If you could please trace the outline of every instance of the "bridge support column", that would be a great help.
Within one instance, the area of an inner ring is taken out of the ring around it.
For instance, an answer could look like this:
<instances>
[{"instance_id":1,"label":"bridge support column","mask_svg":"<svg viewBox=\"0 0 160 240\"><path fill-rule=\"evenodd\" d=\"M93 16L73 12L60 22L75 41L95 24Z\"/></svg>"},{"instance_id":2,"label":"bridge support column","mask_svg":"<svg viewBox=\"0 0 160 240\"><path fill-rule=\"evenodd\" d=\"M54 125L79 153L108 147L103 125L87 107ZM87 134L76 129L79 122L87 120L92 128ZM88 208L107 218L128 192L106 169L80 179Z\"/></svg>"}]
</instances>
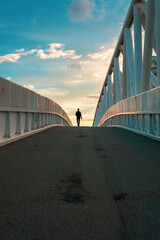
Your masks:
<instances>
[{"instance_id":1,"label":"bridge support column","mask_svg":"<svg viewBox=\"0 0 160 240\"><path fill-rule=\"evenodd\" d=\"M35 113L32 113L32 119L31 126L31 130L35 130Z\"/></svg>"},{"instance_id":2,"label":"bridge support column","mask_svg":"<svg viewBox=\"0 0 160 240\"><path fill-rule=\"evenodd\" d=\"M28 117L28 113L26 111L25 116L25 127L24 132L28 132L29 130Z\"/></svg>"},{"instance_id":3,"label":"bridge support column","mask_svg":"<svg viewBox=\"0 0 160 240\"><path fill-rule=\"evenodd\" d=\"M103 117L104 113L104 95L101 95L101 119Z\"/></svg>"},{"instance_id":4,"label":"bridge support column","mask_svg":"<svg viewBox=\"0 0 160 240\"><path fill-rule=\"evenodd\" d=\"M108 79L108 97L109 101L108 108L111 108L113 103L112 98L112 86L111 77L109 74Z\"/></svg>"},{"instance_id":5,"label":"bridge support column","mask_svg":"<svg viewBox=\"0 0 160 240\"><path fill-rule=\"evenodd\" d=\"M40 114L38 112L36 116L38 117L36 118L37 122L36 129L39 129L40 127Z\"/></svg>"},{"instance_id":6,"label":"bridge support column","mask_svg":"<svg viewBox=\"0 0 160 240\"><path fill-rule=\"evenodd\" d=\"M21 113L19 112L17 112L17 116L16 125L16 132L17 136L19 134L21 134Z\"/></svg>"},{"instance_id":7,"label":"bridge support column","mask_svg":"<svg viewBox=\"0 0 160 240\"><path fill-rule=\"evenodd\" d=\"M121 89L120 78L119 63L118 59L116 58L114 58L114 77L115 93L115 103L117 103L121 101Z\"/></svg>"},{"instance_id":8,"label":"bridge support column","mask_svg":"<svg viewBox=\"0 0 160 240\"><path fill-rule=\"evenodd\" d=\"M100 120L100 103L98 103L97 116L97 126Z\"/></svg>"},{"instance_id":9,"label":"bridge support column","mask_svg":"<svg viewBox=\"0 0 160 240\"><path fill-rule=\"evenodd\" d=\"M160 86L160 2L159 0L155 0L155 14L156 30L156 43L157 59L157 70L158 76L157 74L158 82L158 86Z\"/></svg>"},{"instance_id":10,"label":"bridge support column","mask_svg":"<svg viewBox=\"0 0 160 240\"><path fill-rule=\"evenodd\" d=\"M127 69L126 68L127 72L126 70L127 77L127 97L135 96L135 65L133 51L133 44L132 39L131 30L126 28L125 31L126 47L126 57L127 63L126 61L127 65L126 67Z\"/></svg>"},{"instance_id":11,"label":"bridge support column","mask_svg":"<svg viewBox=\"0 0 160 240\"><path fill-rule=\"evenodd\" d=\"M107 111L108 107L108 99L107 95L108 97L107 91L107 87L108 86L104 87L104 113Z\"/></svg>"},{"instance_id":12,"label":"bridge support column","mask_svg":"<svg viewBox=\"0 0 160 240\"><path fill-rule=\"evenodd\" d=\"M47 113L45 113L45 126L47 126Z\"/></svg>"},{"instance_id":13,"label":"bridge support column","mask_svg":"<svg viewBox=\"0 0 160 240\"><path fill-rule=\"evenodd\" d=\"M127 75L126 68L126 39L124 34L123 39L123 71L122 86L122 100L126 99L127 97L127 80L126 73Z\"/></svg>"},{"instance_id":14,"label":"bridge support column","mask_svg":"<svg viewBox=\"0 0 160 240\"><path fill-rule=\"evenodd\" d=\"M147 3L147 11L145 29L145 33L144 52L143 60L142 77L142 81L141 92L143 92L149 90L150 84L150 75L151 69L150 71L151 66L151 62L153 43L154 35L155 17L155 0L148 0Z\"/></svg>"},{"instance_id":15,"label":"bridge support column","mask_svg":"<svg viewBox=\"0 0 160 240\"><path fill-rule=\"evenodd\" d=\"M9 138L10 136L10 112L6 112L5 123L5 130L4 137Z\"/></svg>"},{"instance_id":16,"label":"bridge support column","mask_svg":"<svg viewBox=\"0 0 160 240\"><path fill-rule=\"evenodd\" d=\"M139 11L137 7L135 6L133 7L134 13L134 34L135 52L135 70L136 88L136 94L139 94L141 91L141 84L142 66L142 36L141 23L141 19Z\"/></svg>"},{"instance_id":17,"label":"bridge support column","mask_svg":"<svg viewBox=\"0 0 160 240\"><path fill-rule=\"evenodd\" d=\"M42 112L41 117L41 127L44 127L44 114Z\"/></svg>"}]
</instances>

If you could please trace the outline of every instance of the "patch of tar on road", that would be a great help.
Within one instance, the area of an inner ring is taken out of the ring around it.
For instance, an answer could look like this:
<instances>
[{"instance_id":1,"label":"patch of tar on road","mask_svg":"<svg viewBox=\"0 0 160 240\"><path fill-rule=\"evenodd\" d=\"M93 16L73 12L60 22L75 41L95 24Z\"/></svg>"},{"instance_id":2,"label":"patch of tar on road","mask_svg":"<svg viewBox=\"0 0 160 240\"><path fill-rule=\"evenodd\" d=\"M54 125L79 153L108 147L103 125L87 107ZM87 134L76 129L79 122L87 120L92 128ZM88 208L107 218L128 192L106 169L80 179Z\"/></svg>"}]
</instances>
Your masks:
<instances>
[{"instance_id":1,"label":"patch of tar on road","mask_svg":"<svg viewBox=\"0 0 160 240\"><path fill-rule=\"evenodd\" d=\"M104 154L100 155L101 158L107 158L107 155L102 155Z\"/></svg>"},{"instance_id":2,"label":"patch of tar on road","mask_svg":"<svg viewBox=\"0 0 160 240\"><path fill-rule=\"evenodd\" d=\"M120 194L116 194L114 197L114 198L116 202L119 201L120 202L126 200L126 199L128 195L125 193L118 193Z\"/></svg>"},{"instance_id":3,"label":"patch of tar on road","mask_svg":"<svg viewBox=\"0 0 160 240\"><path fill-rule=\"evenodd\" d=\"M59 181L57 185L56 193L58 197L58 199L64 201L68 203L72 203L77 204L84 203L86 194L86 192L83 187L82 184L82 178L81 174L77 173L72 173L67 176Z\"/></svg>"},{"instance_id":4,"label":"patch of tar on road","mask_svg":"<svg viewBox=\"0 0 160 240\"><path fill-rule=\"evenodd\" d=\"M103 148L95 148L96 151L105 151L107 149Z\"/></svg>"},{"instance_id":5,"label":"patch of tar on road","mask_svg":"<svg viewBox=\"0 0 160 240\"><path fill-rule=\"evenodd\" d=\"M80 135L76 137L82 138L86 138L88 136L83 135Z\"/></svg>"}]
</instances>

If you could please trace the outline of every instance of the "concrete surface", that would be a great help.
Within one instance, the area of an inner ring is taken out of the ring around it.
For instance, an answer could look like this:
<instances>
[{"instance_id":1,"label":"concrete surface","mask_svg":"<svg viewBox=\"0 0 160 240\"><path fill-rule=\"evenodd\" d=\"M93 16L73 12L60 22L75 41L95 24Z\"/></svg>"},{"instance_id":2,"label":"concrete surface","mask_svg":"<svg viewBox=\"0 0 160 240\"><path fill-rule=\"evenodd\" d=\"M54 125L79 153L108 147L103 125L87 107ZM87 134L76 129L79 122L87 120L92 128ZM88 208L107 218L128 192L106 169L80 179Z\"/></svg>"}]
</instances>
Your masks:
<instances>
[{"instance_id":1,"label":"concrete surface","mask_svg":"<svg viewBox=\"0 0 160 240\"><path fill-rule=\"evenodd\" d=\"M116 128L83 128L55 127L38 134L0 148L0 239L5 240L83 240L120 240L127 239L146 240L159 239L160 233L160 179L159 175L160 169L160 143L150 139Z\"/></svg>"}]
</instances>

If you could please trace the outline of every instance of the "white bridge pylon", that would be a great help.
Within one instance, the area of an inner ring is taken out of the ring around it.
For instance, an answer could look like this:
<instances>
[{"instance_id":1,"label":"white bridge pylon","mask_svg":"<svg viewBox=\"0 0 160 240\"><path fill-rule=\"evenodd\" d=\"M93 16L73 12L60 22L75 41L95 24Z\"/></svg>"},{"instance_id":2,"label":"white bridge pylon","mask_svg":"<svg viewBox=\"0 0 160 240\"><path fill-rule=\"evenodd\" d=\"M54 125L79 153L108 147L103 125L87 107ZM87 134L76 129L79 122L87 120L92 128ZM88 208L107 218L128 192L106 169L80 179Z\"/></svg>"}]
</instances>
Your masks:
<instances>
[{"instance_id":1,"label":"white bridge pylon","mask_svg":"<svg viewBox=\"0 0 160 240\"><path fill-rule=\"evenodd\" d=\"M133 0L130 6L117 44L112 58L110 64L100 95L97 106L94 119L93 126L105 126L116 125L132 129L136 131L144 132L144 134L155 135L159 138L160 132L160 123L159 119L160 109L160 36L160 0ZM157 76L152 73L151 66L152 57L153 51L157 59ZM120 57L123 63L122 69L120 71L119 62ZM144 42L142 37L144 33Z\"/></svg>"}]
</instances>

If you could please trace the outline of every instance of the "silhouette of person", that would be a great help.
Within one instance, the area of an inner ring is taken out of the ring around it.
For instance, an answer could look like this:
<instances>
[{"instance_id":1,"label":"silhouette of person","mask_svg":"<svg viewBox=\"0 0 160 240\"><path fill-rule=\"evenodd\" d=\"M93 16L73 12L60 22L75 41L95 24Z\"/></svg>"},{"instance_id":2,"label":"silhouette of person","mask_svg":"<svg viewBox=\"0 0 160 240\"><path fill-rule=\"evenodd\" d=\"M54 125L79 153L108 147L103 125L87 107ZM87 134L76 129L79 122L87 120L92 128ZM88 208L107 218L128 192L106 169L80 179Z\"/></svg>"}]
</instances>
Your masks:
<instances>
[{"instance_id":1,"label":"silhouette of person","mask_svg":"<svg viewBox=\"0 0 160 240\"><path fill-rule=\"evenodd\" d=\"M80 126L80 119L82 119L82 115L80 111L79 112L79 108L78 108L76 113L75 114L77 118L77 126Z\"/></svg>"}]
</instances>

